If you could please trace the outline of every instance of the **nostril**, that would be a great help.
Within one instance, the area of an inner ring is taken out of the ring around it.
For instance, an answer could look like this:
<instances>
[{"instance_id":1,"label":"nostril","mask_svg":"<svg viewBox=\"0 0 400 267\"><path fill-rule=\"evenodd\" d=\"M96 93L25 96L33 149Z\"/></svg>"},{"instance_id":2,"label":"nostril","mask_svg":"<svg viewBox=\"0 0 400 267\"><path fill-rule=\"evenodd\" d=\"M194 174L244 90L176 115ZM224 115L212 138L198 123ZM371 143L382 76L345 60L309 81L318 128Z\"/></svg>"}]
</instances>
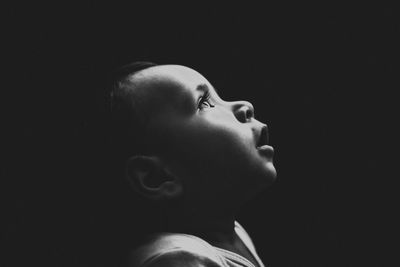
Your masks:
<instances>
[{"instance_id":1,"label":"nostril","mask_svg":"<svg viewBox=\"0 0 400 267\"><path fill-rule=\"evenodd\" d=\"M252 109L248 108L246 111L246 118L252 118L254 115L254 113Z\"/></svg>"},{"instance_id":2,"label":"nostril","mask_svg":"<svg viewBox=\"0 0 400 267\"><path fill-rule=\"evenodd\" d=\"M240 122L245 123L252 119L254 116L254 109L251 103L250 103L246 101L236 101L234 105L234 111L235 115Z\"/></svg>"},{"instance_id":3,"label":"nostril","mask_svg":"<svg viewBox=\"0 0 400 267\"><path fill-rule=\"evenodd\" d=\"M243 106L242 108L243 118L244 116L243 121L244 122L246 122L250 120L254 117L254 112L252 108L248 106Z\"/></svg>"},{"instance_id":4,"label":"nostril","mask_svg":"<svg viewBox=\"0 0 400 267\"><path fill-rule=\"evenodd\" d=\"M244 106L243 106L237 110L236 115L236 116L240 122L245 123L248 121L249 117L249 110Z\"/></svg>"}]
</instances>

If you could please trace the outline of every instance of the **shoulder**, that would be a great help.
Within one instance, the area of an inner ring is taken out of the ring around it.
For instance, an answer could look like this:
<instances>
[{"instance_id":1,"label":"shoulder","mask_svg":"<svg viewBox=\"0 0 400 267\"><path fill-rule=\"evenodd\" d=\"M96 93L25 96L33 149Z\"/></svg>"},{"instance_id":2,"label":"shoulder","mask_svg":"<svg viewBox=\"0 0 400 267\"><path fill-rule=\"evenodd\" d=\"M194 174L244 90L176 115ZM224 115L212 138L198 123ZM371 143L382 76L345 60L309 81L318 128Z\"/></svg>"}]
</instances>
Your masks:
<instances>
[{"instance_id":1,"label":"shoulder","mask_svg":"<svg viewBox=\"0 0 400 267\"><path fill-rule=\"evenodd\" d=\"M142 266L145 267L181 267L179 266L186 267L219 267L224 266L219 262L215 261L211 258L197 253L193 253L192 251L188 251L184 249L176 249L171 251L165 252L155 257L150 260L145 262Z\"/></svg>"},{"instance_id":2,"label":"shoulder","mask_svg":"<svg viewBox=\"0 0 400 267\"><path fill-rule=\"evenodd\" d=\"M217 267L226 266L222 257L218 254L217 250L205 241L197 237L184 234L162 233L151 237L143 245L131 252L129 259L129 266L136 267L155 267L162 266L167 267L172 266L177 267L181 266L196 267L200 266L209 267Z\"/></svg>"}]
</instances>

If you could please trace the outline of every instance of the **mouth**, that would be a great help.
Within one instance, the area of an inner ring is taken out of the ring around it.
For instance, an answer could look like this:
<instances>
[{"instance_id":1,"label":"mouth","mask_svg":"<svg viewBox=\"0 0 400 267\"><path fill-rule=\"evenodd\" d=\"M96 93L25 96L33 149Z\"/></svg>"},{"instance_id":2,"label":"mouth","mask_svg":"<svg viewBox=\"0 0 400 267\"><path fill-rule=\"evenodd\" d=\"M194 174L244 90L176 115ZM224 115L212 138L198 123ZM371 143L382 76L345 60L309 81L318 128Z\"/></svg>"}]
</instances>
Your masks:
<instances>
[{"instance_id":1,"label":"mouth","mask_svg":"<svg viewBox=\"0 0 400 267\"><path fill-rule=\"evenodd\" d=\"M259 148L263 146L268 145L269 141L268 129L266 125L264 125L261 129L258 139L258 141L256 147Z\"/></svg>"},{"instance_id":2,"label":"mouth","mask_svg":"<svg viewBox=\"0 0 400 267\"><path fill-rule=\"evenodd\" d=\"M274 150L273 147L269 145L269 138L268 129L266 125L264 125L261 129L260 133L258 137L258 141L256 147L256 148L261 154L265 156L269 159L273 159L272 158L274 154Z\"/></svg>"}]
</instances>

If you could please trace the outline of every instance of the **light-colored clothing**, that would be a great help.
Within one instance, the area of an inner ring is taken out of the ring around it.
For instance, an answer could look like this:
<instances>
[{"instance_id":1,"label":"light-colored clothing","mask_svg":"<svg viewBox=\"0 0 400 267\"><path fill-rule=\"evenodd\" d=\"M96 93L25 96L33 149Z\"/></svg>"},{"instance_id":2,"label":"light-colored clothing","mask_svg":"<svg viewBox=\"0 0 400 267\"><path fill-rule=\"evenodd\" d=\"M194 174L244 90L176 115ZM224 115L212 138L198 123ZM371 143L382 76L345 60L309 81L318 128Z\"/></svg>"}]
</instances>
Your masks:
<instances>
[{"instance_id":1,"label":"light-colored clothing","mask_svg":"<svg viewBox=\"0 0 400 267\"><path fill-rule=\"evenodd\" d=\"M133 267L204 267L255 267L254 264L244 257L236 253L220 248L213 246L201 238L192 235L177 233L162 233L157 235L150 241L146 244L140 247L132 254L131 261ZM257 262L260 267L265 267L256 252L253 242L242 226L237 222L235 222L235 231Z\"/></svg>"}]
</instances>

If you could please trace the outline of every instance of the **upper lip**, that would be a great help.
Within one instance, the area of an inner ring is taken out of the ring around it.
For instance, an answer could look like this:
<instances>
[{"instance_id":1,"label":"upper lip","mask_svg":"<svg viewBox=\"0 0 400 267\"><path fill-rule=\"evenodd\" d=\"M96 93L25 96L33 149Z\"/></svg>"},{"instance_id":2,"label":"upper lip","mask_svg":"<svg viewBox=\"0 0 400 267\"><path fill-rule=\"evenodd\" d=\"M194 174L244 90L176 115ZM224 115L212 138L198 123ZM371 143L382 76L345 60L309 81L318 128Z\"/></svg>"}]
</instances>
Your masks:
<instances>
[{"instance_id":1,"label":"upper lip","mask_svg":"<svg viewBox=\"0 0 400 267\"><path fill-rule=\"evenodd\" d=\"M267 145L269 141L268 130L268 129L267 125L263 125L258 133L258 138L257 147L260 147L264 145Z\"/></svg>"}]
</instances>

